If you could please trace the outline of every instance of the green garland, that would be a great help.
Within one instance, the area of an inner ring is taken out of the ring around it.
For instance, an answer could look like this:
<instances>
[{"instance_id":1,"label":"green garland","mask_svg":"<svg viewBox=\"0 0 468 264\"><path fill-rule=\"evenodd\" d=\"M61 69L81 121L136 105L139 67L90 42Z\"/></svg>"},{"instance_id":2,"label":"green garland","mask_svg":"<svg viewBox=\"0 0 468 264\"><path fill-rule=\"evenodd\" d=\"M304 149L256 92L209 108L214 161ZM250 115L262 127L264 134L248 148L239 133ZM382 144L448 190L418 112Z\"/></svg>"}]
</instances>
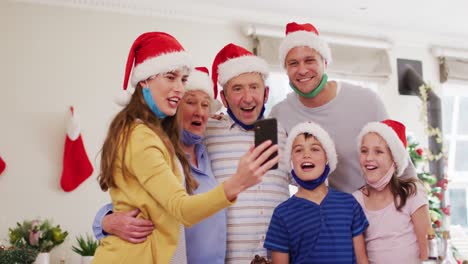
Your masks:
<instances>
[{"instance_id":1,"label":"green garland","mask_svg":"<svg viewBox=\"0 0 468 264\"><path fill-rule=\"evenodd\" d=\"M425 130L426 134L430 137L435 137L436 143L442 144L443 142L442 133L439 127L435 128L429 125L428 120L427 105L428 91L432 90L432 87L430 85L422 84L419 88L420 93L422 102L421 109L420 118L423 123ZM428 148L426 151L426 158L430 161L438 160L444 156L443 144L442 149L439 153L433 154Z\"/></svg>"},{"instance_id":2,"label":"green garland","mask_svg":"<svg viewBox=\"0 0 468 264\"><path fill-rule=\"evenodd\" d=\"M429 211L432 225L434 229L439 229L442 225L442 223L444 212L441 207L441 203L444 194L443 189L443 182L438 182L436 176L431 174L427 171L429 160L426 153L424 151L420 146L411 136L407 138L408 145L407 149L410 157L417 170L417 175L423 184L426 191L429 203Z\"/></svg>"}]
</instances>

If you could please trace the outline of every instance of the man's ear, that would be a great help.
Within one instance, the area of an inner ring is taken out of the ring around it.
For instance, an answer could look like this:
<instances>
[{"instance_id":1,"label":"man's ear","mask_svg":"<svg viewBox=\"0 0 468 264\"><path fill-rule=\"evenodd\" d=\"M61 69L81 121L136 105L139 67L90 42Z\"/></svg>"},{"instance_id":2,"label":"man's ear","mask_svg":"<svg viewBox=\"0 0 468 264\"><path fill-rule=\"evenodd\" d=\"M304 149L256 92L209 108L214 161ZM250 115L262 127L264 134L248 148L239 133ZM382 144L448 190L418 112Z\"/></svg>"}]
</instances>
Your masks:
<instances>
[{"instance_id":1,"label":"man's ear","mask_svg":"<svg viewBox=\"0 0 468 264\"><path fill-rule=\"evenodd\" d=\"M265 86L264 100L264 104L266 104L268 100L269 96L269 87L267 86Z\"/></svg>"},{"instance_id":2,"label":"man's ear","mask_svg":"<svg viewBox=\"0 0 468 264\"><path fill-rule=\"evenodd\" d=\"M328 67L328 61L324 59L322 55L320 55L321 58L324 64L324 69L325 71Z\"/></svg>"},{"instance_id":3,"label":"man's ear","mask_svg":"<svg viewBox=\"0 0 468 264\"><path fill-rule=\"evenodd\" d=\"M225 108L228 108L228 104L225 96L224 90L221 90L220 92L220 96L223 104Z\"/></svg>"}]
</instances>

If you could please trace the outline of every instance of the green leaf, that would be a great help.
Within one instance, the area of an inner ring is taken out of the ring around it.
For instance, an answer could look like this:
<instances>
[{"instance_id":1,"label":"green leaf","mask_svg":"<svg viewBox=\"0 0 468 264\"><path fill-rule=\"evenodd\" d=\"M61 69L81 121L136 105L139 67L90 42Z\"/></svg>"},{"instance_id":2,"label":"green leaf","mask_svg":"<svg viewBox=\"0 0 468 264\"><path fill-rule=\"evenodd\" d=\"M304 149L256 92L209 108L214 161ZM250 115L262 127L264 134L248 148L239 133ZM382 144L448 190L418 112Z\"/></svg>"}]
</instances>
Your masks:
<instances>
[{"instance_id":1,"label":"green leaf","mask_svg":"<svg viewBox=\"0 0 468 264\"><path fill-rule=\"evenodd\" d=\"M76 237L76 241L78 242L78 247L76 246L72 246L72 250L76 253L82 256L94 256L96 250L99 245L99 242L89 235L86 235L86 238L80 235L81 236Z\"/></svg>"}]
</instances>

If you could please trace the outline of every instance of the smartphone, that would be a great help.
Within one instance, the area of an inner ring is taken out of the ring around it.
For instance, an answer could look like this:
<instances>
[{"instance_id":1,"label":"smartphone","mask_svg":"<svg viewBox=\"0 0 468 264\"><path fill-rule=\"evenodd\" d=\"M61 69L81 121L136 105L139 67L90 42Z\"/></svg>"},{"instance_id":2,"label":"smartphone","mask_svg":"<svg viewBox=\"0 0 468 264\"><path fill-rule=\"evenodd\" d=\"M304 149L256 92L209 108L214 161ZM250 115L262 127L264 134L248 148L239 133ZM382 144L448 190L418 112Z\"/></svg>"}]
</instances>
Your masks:
<instances>
[{"instance_id":1,"label":"smartphone","mask_svg":"<svg viewBox=\"0 0 468 264\"><path fill-rule=\"evenodd\" d=\"M268 118L270 119L263 119L258 121L254 124L255 138L255 146L257 146L267 140L271 140L273 145L278 143L277 132L277 120L273 118ZM278 155L278 152L274 152L265 162L266 162L272 159ZM271 170L277 169L278 167L278 163L271 168Z\"/></svg>"}]
</instances>

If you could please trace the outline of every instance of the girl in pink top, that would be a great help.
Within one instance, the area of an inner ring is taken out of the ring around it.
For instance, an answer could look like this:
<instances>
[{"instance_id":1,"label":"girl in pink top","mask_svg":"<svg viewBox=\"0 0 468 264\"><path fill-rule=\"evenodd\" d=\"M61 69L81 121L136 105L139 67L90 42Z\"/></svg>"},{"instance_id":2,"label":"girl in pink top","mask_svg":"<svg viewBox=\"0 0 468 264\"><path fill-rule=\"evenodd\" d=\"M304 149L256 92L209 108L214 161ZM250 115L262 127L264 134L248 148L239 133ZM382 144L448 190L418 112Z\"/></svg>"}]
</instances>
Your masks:
<instances>
[{"instance_id":1,"label":"girl in pink top","mask_svg":"<svg viewBox=\"0 0 468 264\"><path fill-rule=\"evenodd\" d=\"M416 178L406 179L400 178L409 161L409 157L406 147L406 138L405 127L402 123L392 120L383 120L385 121L368 123L362 130L358 138L360 157L360 165L367 184L353 194L364 210L369 222L369 226L364 234L369 262L378 264L395 263L416 264L427 258L428 254L427 249L426 234L430 227L427 197L425 191L418 187Z\"/></svg>"}]
</instances>

